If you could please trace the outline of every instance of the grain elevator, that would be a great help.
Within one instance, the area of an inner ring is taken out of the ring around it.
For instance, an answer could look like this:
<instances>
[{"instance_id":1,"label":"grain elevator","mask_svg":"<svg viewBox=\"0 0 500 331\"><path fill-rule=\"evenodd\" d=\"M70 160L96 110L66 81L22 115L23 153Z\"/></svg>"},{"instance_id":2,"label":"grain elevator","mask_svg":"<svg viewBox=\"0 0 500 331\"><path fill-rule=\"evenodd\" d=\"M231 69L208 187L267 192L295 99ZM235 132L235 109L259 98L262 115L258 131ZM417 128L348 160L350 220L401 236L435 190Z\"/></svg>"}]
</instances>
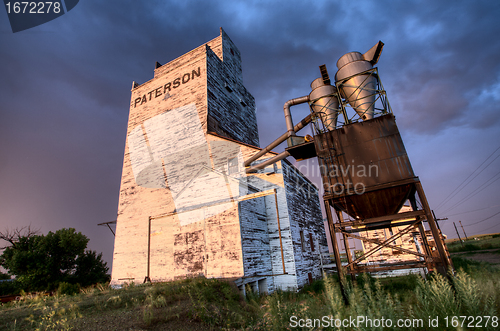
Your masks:
<instances>
[{"instance_id":1,"label":"grain elevator","mask_svg":"<svg viewBox=\"0 0 500 331\"><path fill-rule=\"evenodd\" d=\"M321 275L319 252L326 252L326 239L317 188L290 163L285 160L268 163L262 162L277 157L276 153L260 150L254 99L243 85L240 52L221 28L218 37L163 65L157 63L153 79L142 84L133 83L120 191L112 271L112 284L117 285L127 282L164 281L196 276L231 279L242 289L247 285L260 292L269 292L279 289L298 289ZM263 165L252 173L245 171L245 160L261 151L260 159L251 162Z\"/></svg>"}]
</instances>

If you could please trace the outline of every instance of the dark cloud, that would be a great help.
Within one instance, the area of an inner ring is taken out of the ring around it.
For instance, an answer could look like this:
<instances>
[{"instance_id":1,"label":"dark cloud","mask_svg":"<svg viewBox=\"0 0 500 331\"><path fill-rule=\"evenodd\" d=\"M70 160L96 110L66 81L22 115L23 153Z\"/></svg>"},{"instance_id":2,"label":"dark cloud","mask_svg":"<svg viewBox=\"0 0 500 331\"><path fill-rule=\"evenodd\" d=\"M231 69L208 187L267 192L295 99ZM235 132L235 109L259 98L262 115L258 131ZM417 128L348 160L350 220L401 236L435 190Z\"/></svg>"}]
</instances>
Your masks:
<instances>
[{"instance_id":1,"label":"dark cloud","mask_svg":"<svg viewBox=\"0 0 500 331\"><path fill-rule=\"evenodd\" d=\"M469 148L468 162L455 162L455 169L431 167L415 162L425 173L418 173L423 178L448 173L451 178L466 176L488 152L481 140L499 133L500 65L499 23L500 4L493 1L456 1L449 3L438 1L233 1L107 1L83 0L69 13L49 23L15 34L11 32L5 12L1 10L0 37L0 94L0 228L34 224L45 232L63 227L74 227L90 236L92 248L103 252L106 259L111 260L113 240L110 231L95 224L115 220L132 80L142 83L152 78L155 61L165 63L218 36L218 30L221 25L242 52L244 83L257 101L261 144L266 145L285 131L282 107L285 100L308 94L310 82L319 76L319 65L326 64L332 78L335 74L337 58L349 51L365 52L380 39L387 44L377 67L404 137L411 141L408 145L411 159L427 157L434 150L433 159L439 160L440 154L425 141L450 141L453 159L460 160L457 139L447 137L458 132L469 132L468 140L476 141L482 149ZM308 107L293 107L295 122L307 114ZM425 188L445 196L449 191L431 186Z\"/></svg>"},{"instance_id":2,"label":"dark cloud","mask_svg":"<svg viewBox=\"0 0 500 331\"><path fill-rule=\"evenodd\" d=\"M418 121L408 120L404 127L422 132L435 133L451 126L474 125L481 118L472 116L477 105L477 96L497 81L500 73L500 65L497 58L500 53L500 43L492 41L492 36L500 32L494 13L499 13L500 7L498 3L483 1L480 5L470 6L469 2L461 1L449 6L438 2L414 8L412 14L392 16L390 20L394 30L388 33L396 37L396 47L387 44L385 57L379 66L385 68L384 79L387 74L392 76L387 85L391 87L395 108L404 113L414 114Z\"/></svg>"}]
</instances>

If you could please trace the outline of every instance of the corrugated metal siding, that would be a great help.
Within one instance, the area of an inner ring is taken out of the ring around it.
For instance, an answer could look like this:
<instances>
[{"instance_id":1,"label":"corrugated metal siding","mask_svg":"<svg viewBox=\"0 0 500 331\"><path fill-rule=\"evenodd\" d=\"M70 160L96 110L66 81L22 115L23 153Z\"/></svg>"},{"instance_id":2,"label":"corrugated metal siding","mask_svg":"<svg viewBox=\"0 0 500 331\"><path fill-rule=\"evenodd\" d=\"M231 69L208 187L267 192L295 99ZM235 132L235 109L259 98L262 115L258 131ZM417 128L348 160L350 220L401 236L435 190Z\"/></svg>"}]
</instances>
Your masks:
<instances>
[{"instance_id":1,"label":"corrugated metal siding","mask_svg":"<svg viewBox=\"0 0 500 331\"><path fill-rule=\"evenodd\" d=\"M309 283L309 279L308 274L311 273L313 279L317 279L321 277L321 265L319 252L325 250L326 245L326 238L317 189L294 167L286 161L282 161L287 203L291 227L291 233L297 273L297 286L300 288ZM311 245L311 236L316 250L313 251ZM304 243L302 244L300 232L303 232Z\"/></svg>"}]
</instances>

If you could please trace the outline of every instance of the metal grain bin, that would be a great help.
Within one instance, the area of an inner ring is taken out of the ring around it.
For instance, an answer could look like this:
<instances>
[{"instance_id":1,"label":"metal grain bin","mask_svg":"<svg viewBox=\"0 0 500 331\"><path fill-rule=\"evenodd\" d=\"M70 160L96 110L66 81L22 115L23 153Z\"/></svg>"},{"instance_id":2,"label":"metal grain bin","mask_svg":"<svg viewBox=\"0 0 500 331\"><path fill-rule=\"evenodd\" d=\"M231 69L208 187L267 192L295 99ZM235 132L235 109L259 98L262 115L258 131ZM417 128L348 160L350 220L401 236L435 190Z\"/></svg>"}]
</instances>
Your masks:
<instances>
[{"instance_id":1,"label":"metal grain bin","mask_svg":"<svg viewBox=\"0 0 500 331\"><path fill-rule=\"evenodd\" d=\"M315 146L319 161L321 173L326 195L336 198L336 204L349 215L355 218L362 219L396 214L410 194L413 186L409 184L405 185L391 185L391 183L415 177L397 126L392 113L369 120L349 124L337 129L315 136Z\"/></svg>"}]
</instances>

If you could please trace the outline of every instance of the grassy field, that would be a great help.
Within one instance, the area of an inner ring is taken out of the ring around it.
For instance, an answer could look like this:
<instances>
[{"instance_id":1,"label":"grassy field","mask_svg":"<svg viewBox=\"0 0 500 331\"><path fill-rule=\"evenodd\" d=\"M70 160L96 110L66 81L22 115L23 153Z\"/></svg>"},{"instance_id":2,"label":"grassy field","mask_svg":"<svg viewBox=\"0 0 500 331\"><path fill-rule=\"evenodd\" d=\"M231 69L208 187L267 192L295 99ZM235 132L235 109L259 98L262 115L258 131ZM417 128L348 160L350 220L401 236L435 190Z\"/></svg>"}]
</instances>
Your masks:
<instances>
[{"instance_id":1,"label":"grassy field","mask_svg":"<svg viewBox=\"0 0 500 331\"><path fill-rule=\"evenodd\" d=\"M492 234L488 235L483 235L471 237L468 237L468 241L464 239L462 243L457 239L453 239L447 242L447 246L450 253L461 252L467 252L483 250L492 249L500 249L500 234Z\"/></svg>"},{"instance_id":2,"label":"grassy field","mask_svg":"<svg viewBox=\"0 0 500 331\"><path fill-rule=\"evenodd\" d=\"M484 234L478 235L470 236L469 235L467 240L486 240L494 238L498 238L500 237L500 233L493 233L491 234ZM450 245L452 243L460 244L460 242L458 238L453 238L451 239L446 239L445 241L447 245ZM463 237L460 238L465 241L466 241L466 239L464 235Z\"/></svg>"},{"instance_id":3,"label":"grassy field","mask_svg":"<svg viewBox=\"0 0 500 331\"><path fill-rule=\"evenodd\" d=\"M451 326L453 316L500 316L500 270L486 263L471 261L459 256L452 259L458 271L451 283L445 278L435 275L425 280L415 275L395 278L375 279L367 275L360 276L348 289L347 294L350 304L346 305L343 301L336 278L329 277L323 281L317 281L298 293L290 292L278 292L265 296L259 296L249 293L246 298L241 297L235 286L228 282L201 278L149 285L130 286L117 290L101 285L82 290L80 294L69 296L24 296L21 300L0 306L0 330L221 330L277 330L296 329L301 330L326 329L326 320L333 326L335 320L355 319L359 316L372 320L389 319L394 323L399 320L418 323L403 328L391 327L376 327L365 324L355 328L350 325L340 330L466 330L467 321L462 329ZM487 328L482 320L482 330L498 330L500 326L491 319ZM438 328L429 327L429 320L438 321ZM447 317L449 325L445 325Z\"/></svg>"}]
</instances>

